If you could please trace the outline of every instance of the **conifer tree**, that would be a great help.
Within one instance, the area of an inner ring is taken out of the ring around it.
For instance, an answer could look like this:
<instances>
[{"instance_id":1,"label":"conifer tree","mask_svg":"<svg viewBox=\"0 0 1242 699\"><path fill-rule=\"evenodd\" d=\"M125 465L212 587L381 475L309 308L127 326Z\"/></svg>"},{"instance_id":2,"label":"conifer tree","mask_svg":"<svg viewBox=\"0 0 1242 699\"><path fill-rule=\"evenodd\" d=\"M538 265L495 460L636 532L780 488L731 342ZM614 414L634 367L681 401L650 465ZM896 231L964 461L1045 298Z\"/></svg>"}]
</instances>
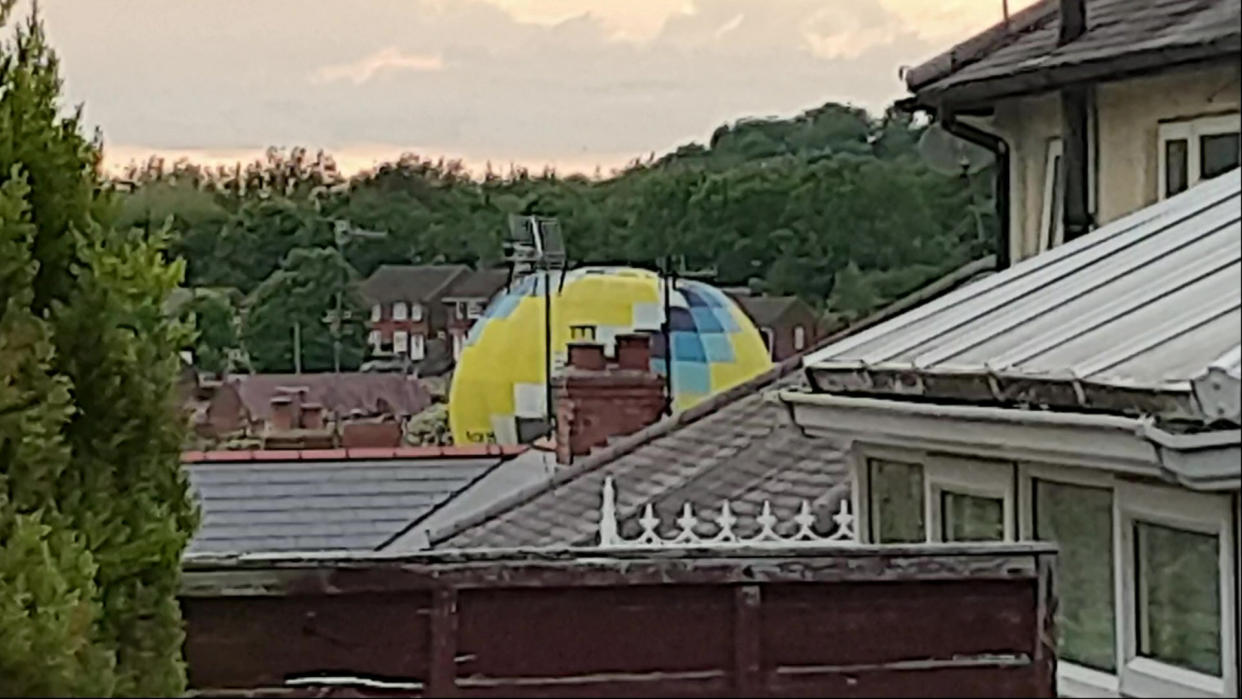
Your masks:
<instances>
[{"instance_id":1,"label":"conifer tree","mask_svg":"<svg viewBox=\"0 0 1242 699\"><path fill-rule=\"evenodd\" d=\"M58 63L34 14L0 48L0 695L177 695L184 690L181 619L177 599L181 554L196 522L179 456L184 424L174 400L179 348L186 344L186 329L164 316L163 301L182 277L182 265L166 263L164 233L110 228L118 207L101 186L99 140L84 136L80 111L65 116L61 111ZM0 1L0 27L12 8L12 0Z\"/></svg>"}]
</instances>

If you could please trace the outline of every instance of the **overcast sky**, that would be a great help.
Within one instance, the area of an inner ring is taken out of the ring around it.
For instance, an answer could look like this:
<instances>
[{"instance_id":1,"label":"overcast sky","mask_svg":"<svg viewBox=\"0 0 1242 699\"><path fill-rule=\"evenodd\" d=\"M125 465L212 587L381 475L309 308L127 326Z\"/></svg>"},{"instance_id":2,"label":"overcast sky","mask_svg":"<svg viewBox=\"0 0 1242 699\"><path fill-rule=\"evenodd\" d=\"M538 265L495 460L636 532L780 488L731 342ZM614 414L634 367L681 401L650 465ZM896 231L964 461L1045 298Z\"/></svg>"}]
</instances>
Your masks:
<instances>
[{"instance_id":1,"label":"overcast sky","mask_svg":"<svg viewBox=\"0 0 1242 699\"><path fill-rule=\"evenodd\" d=\"M614 167L635 156L663 152L689 140L705 140L717 124L746 116L789 115L829 100L851 102L877 112L903 92L897 69L920 61L1000 19L1003 0L42 0L40 6L51 42L60 55L69 100L85 103L87 121L103 129L109 162L114 164L155 152L229 161L271 145L323 147L349 171L406 151L463 158L474 167L482 163L555 164L564 171ZM1012 11L1030 0L1010 0Z\"/></svg>"}]
</instances>

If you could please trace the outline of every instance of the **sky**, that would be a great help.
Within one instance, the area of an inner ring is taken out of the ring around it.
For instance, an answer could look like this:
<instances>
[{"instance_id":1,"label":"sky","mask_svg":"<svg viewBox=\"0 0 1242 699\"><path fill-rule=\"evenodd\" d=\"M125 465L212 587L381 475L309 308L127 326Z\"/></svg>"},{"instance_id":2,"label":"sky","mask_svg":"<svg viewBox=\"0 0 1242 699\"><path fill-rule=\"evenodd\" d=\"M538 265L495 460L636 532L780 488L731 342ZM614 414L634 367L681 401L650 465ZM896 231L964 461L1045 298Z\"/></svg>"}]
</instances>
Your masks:
<instances>
[{"instance_id":1,"label":"sky","mask_svg":"<svg viewBox=\"0 0 1242 699\"><path fill-rule=\"evenodd\" d=\"M904 92L898 68L918 63L1002 19L1002 0L42 0L39 5L50 41L60 57L68 102L85 104L86 122L103 130L106 163L112 167L156 153L213 163L253 158L267 146L324 148L349 172L407 153L462 159L471 168L552 165L563 172L607 171L637 157L663 153L691 140L705 141L716 126L744 117L789 116L831 100L859 105L877 113ZM1011 12L1031 1L1009 0Z\"/></svg>"}]
</instances>

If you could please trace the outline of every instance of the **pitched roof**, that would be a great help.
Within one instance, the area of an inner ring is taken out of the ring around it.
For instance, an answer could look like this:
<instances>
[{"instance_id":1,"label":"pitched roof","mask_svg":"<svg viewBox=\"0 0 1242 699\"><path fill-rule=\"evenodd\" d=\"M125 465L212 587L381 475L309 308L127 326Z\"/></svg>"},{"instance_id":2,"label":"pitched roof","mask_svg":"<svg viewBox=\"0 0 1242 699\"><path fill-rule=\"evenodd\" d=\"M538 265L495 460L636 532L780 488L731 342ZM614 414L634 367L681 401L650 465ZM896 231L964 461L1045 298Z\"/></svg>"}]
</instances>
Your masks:
<instances>
[{"instance_id":1,"label":"pitched roof","mask_svg":"<svg viewBox=\"0 0 1242 699\"><path fill-rule=\"evenodd\" d=\"M434 548L491 548L591 544L596 536L602 486L606 476L616 479L618 514L623 523L622 535L633 536L634 519L649 502L666 524L674 520L684 503L691 502L700 513L711 512L727 499L743 522L738 534L748 536L762 502L770 499L775 515L783 522L791 520L803 500L810 501L821 527L849 491L844 456L830 441L807 437L789 423L783 409L763 400L767 388L796 386L802 381L800 357L794 357L757 377L623 439L553 474L549 481L533 485L429 536ZM953 286L967 282L994 264L994 258L973 263L923 290L897 302L844 333L876 323Z\"/></svg>"},{"instance_id":2,"label":"pitched roof","mask_svg":"<svg viewBox=\"0 0 1242 699\"><path fill-rule=\"evenodd\" d=\"M509 269L487 269L473 270L455 278L444 291L442 295L445 299L489 299L505 286L509 279Z\"/></svg>"},{"instance_id":3,"label":"pitched roof","mask_svg":"<svg viewBox=\"0 0 1242 699\"><path fill-rule=\"evenodd\" d=\"M799 303L800 299L796 296L757 296L737 295L732 298L758 326L770 326L776 324L784 314Z\"/></svg>"},{"instance_id":4,"label":"pitched roof","mask_svg":"<svg viewBox=\"0 0 1242 699\"><path fill-rule=\"evenodd\" d=\"M311 460L292 458L287 460L197 461L185 464L192 489L202 509L202 522L187 550L188 555L208 553L261 553L289 551L373 550L498 465L506 457L497 455L472 458L434 459Z\"/></svg>"},{"instance_id":5,"label":"pitched roof","mask_svg":"<svg viewBox=\"0 0 1242 699\"><path fill-rule=\"evenodd\" d=\"M451 283L459 277L471 273L470 267L463 265L381 265L361 284L360 291L370 303L386 303L400 301L415 303L425 303L436 300Z\"/></svg>"},{"instance_id":6,"label":"pitched roof","mask_svg":"<svg viewBox=\"0 0 1242 699\"><path fill-rule=\"evenodd\" d=\"M1059 0L1042 0L1010 18L907 72L907 85L923 103L983 101L1008 94L1052 89L1068 82L1103 79L1123 72L1165 69L1179 63L1237 55L1242 48L1242 0L1086 0L1087 31L1078 38L1059 47Z\"/></svg>"},{"instance_id":7,"label":"pitched roof","mask_svg":"<svg viewBox=\"0 0 1242 699\"><path fill-rule=\"evenodd\" d=\"M431 402L431 396L418 379L403 374L351 372L347 373L281 374L240 374L228 376L224 382L236 389L248 413L254 418L267 419L271 412L271 398L290 389L305 388L307 401L319 404L327 410L338 415L346 415L357 409L368 416L388 412L400 416L413 415L425 409Z\"/></svg>"},{"instance_id":8,"label":"pitched roof","mask_svg":"<svg viewBox=\"0 0 1242 699\"><path fill-rule=\"evenodd\" d=\"M1105 226L1077 240L1023 262L908 313L811 354L805 361L814 381L821 390L1038 404L1155 415L1170 419L1215 419L1193 401L1191 382L1217 364L1225 376L1236 363L1228 353L1239 345L1242 323L1242 177L1238 169ZM1237 406L1237 382L1233 381L1233 404Z\"/></svg>"}]
</instances>

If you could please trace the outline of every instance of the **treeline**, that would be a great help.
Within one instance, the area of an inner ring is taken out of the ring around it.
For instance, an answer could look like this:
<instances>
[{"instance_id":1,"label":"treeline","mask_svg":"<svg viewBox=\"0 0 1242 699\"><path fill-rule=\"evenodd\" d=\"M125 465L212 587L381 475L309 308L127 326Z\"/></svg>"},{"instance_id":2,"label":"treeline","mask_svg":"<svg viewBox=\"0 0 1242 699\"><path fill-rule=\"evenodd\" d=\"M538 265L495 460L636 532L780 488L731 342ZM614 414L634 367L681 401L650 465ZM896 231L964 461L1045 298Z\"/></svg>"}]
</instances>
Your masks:
<instances>
[{"instance_id":1,"label":"treeline","mask_svg":"<svg viewBox=\"0 0 1242 699\"><path fill-rule=\"evenodd\" d=\"M122 176L134 187L124 207L125 223L157 227L169 222L175 234L174 253L187 261L187 286L236 291L198 296L219 310L227 299L243 299L244 318L235 342L261 371L292 368L292 336L285 326L300 319L305 368L330 369L332 338L324 315L334 308L336 292L385 263L497 263L509 214L540 214L560 218L571 262L653 264L668 255L684 258L687 268L714 270L717 284L748 286L772 294L798 294L819 307L848 315L861 313L907 292L951 268L992 251L994 237L990 173L963 179L928 170L916 151L921 128L893 108L877 119L860 109L830 103L790 119L745 120L718 128L706 144L688 144L665 156L635 162L608 176L560 176L551 168L538 173L518 168L472 175L459 163L408 155L352 177L343 177L327 154L270 149L262 162L212 169L189 162L166 163L158 159L130 167ZM352 367L362 360L362 308L347 292L344 364ZM338 226L385 232L384 238L336 237Z\"/></svg>"}]
</instances>

